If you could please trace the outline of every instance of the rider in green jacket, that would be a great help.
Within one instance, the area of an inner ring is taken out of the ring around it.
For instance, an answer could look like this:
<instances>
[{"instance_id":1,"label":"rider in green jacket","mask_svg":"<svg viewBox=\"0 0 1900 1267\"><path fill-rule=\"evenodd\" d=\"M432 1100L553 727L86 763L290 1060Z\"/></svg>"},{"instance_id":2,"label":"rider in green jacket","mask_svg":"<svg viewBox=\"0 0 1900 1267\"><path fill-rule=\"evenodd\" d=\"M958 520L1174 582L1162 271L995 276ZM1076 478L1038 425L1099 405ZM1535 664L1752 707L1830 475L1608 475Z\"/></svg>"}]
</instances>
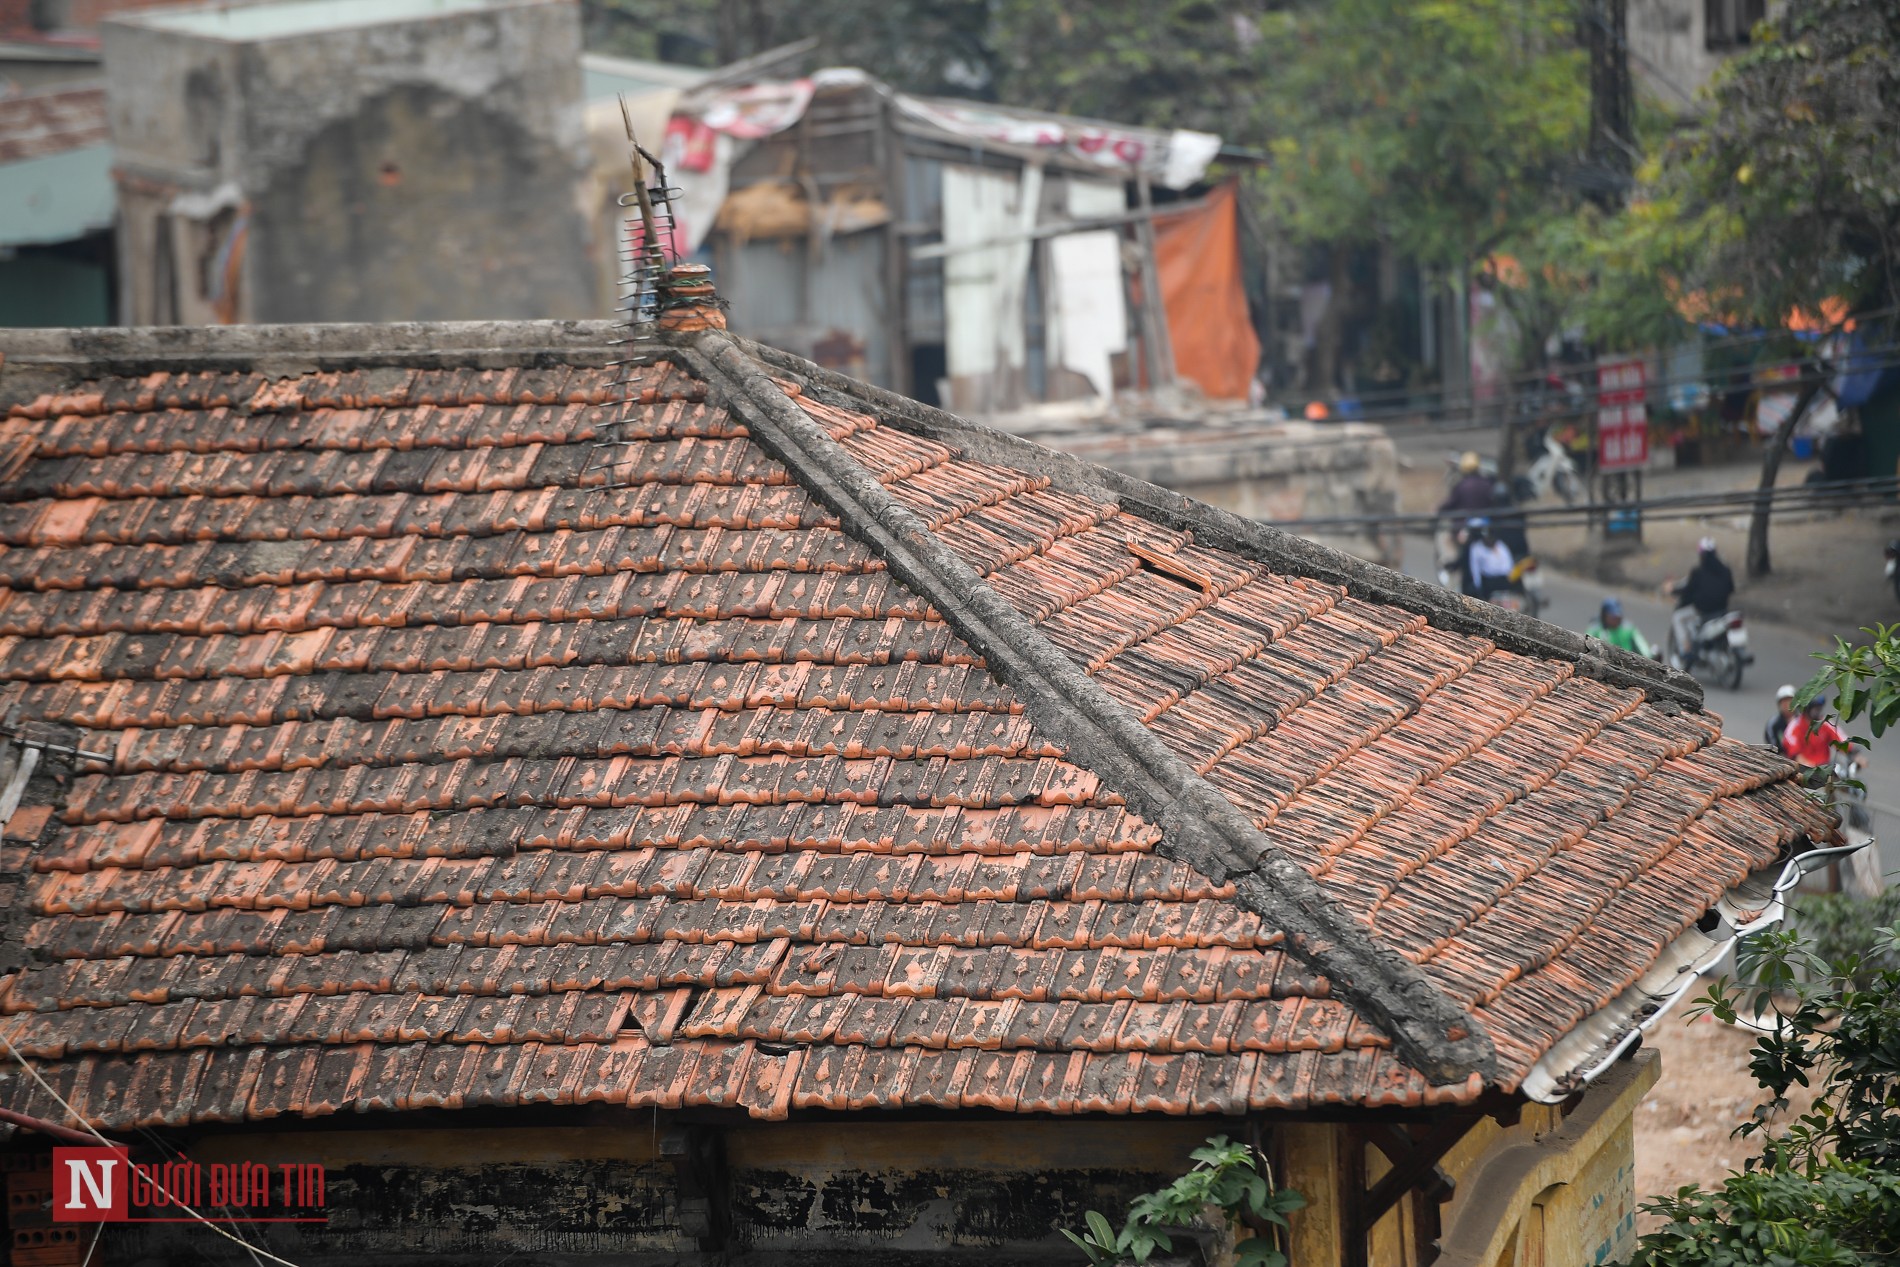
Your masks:
<instances>
[{"instance_id":1,"label":"rider in green jacket","mask_svg":"<svg viewBox=\"0 0 1900 1267\"><path fill-rule=\"evenodd\" d=\"M1612 596L1602 602L1598 621L1586 631L1586 635L1646 658L1656 658L1656 651L1636 626L1625 618L1620 601Z\"/></svg>"}]
</instances>

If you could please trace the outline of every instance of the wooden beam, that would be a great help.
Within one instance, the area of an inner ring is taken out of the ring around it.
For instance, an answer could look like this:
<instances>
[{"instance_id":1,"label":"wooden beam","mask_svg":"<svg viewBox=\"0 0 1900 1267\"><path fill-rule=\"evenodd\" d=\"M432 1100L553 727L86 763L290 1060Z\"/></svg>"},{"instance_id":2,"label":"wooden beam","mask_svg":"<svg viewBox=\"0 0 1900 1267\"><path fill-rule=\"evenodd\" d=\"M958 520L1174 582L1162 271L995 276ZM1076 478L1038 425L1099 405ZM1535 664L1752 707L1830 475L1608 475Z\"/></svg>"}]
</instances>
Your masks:
<instances>
[{"instance_id":1,"label":"wooden beam","mask_svg":"<svg viewBox=\"0 0 1900 1267\"><path fill-rule=\"evenodd\" d=\"M1150 220L1156 216L1199 210L1204 204L1202 200L1169 203L1159 208L1138 209L1114 215L1052 221L1036 226L1033 230L1003 235L980 242L952 246L940 243L910 248L910 261L919 262L944 258L952 255L1097 230L1121 228ZM935 231L935 227L905 226L906 232Z\"/></svg>"},{"instance_id":2,"label":"wooden beam","mask_svg":"<svg viewBox=\"0 0 1900 1267\"><path fill-rule=\"evenodd\" d=\"M715 1128L672 1122L660 1137L660 1159L671 1164L675 1174L680 1231L696 1239L702 1251L716 1253L725 1250L732 1228L730 1181L726 1166L723 1134Z\"/></svg>"},{"instance_id":3,"label":"wooden beam","mask_svg":"<svg viewBox=\"0 0 1900 1267\"><path fill-rule=\"evenodd\" d=\"M1333 1124L1317 1122L1271 1122L1270 1127L1283 1155L1277 1180L1281 1186L1300 1192L1307 1204L1289 1216L1288 1245L1289 1262L1307 1267L1331 1267L1342 1262L1341 1139L1347 1128Z\"/></svg>"},{"instance_id":4,"label":"wooden beam","mask_svg":"<svg viewBox=\"0 0 1900 1267\"><path fill-rule=\"evenodd\" d=\"M1370 1127L1361 1124L1341 1127L1340 1190L1340 1218L1342 1225L1342 1239L1338 1261L1341 1267L1369 1267L1371 1231L1377 1220L1366 1216L1368 1170L1366 1152Z\"/></svg>"},{"instance_id":5,"label":"wooden beam","mask_svg":"<svg viewBox=\"0 0 1900 1267\"><path fill-rule=\"evenodd\" d=\"M907 396L913 393L908 297L909 291L909 264L906 258L902 224L907 213L907 168L904 147L894 125L895 108L889 101L879 101L879 126L875 136L875 152L890 218L884 230L885 327L889 361L887 372L891 389Z\"/></svg>"},{"instance_id":6,"label":"wooden beam","mask_svg":"<svg viewBox=\"0 0 1900 1267\"><path fill-rule=\"evenodd\" d=\"M1145 173L1139 173L1136 179L1139 209L1144 214L1135 221L1137 233L1143 292L1143 343L1148 365L1150 391L1175 383L1175 364L1160 285L1155 250L1156 245L1152 222L1154 213L1151 185Z\"/></svg>"},{"instance_id":7,"label":"wooden beam","mask_svg":"<svg viewBox=\"0 0 1900 1267\"><path fill-rule=\"evenodd\" d=\"M1368 1140L1386 1155L1393 1168L1367 1193L1364 1206L1365 1220L1368 1228L1386 1213L1408 1192L1416 1188L1429 1199L1438 1202L1450 1200L1454 1182L1438 1168L1438 1162L1475 1124L1475 1118L1456 1117L1432 1128L1421 1137L1414 1137L1399 1127L1374 1127Z\"/></svg>"},{"instance_id":8,"label":"wooden beam","mask_svg":"<svg viewBox=\"0 0 1900 1267\"><path fill-rule=\"evenodd\" d=\"M718 68L686 90L687 97L709 91L749 83L765 76L768 72L780 69L816 48L820 42L819 37L812 36L768 49Z\"/></svg>"}]
</instances>

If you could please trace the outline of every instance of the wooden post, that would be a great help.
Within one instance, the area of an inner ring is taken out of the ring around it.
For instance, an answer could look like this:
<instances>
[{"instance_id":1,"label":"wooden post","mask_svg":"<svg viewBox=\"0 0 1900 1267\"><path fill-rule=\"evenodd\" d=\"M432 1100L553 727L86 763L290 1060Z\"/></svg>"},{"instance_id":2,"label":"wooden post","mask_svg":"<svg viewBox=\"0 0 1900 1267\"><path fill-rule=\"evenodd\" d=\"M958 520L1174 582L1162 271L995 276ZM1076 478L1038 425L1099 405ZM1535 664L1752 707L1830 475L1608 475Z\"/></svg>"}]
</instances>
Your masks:
<instances>
[{"instance_id":1,"label":"wooden post","mask_svg":"<svg viewBox=\"0 0 1900 1267\"><path fill-rule=\"evenodd\" d=\"M913 395L908 317L908 288L909 264L903 227L908 221L905 138L895 125L895 105L886 99L881 102L876 138L878 165L882 176L889 218L885 226L885 323L889 360L889 389L904 395Z\"/></svg>"},{"instance_id":2,"label":"wooden post","mask_svg":"<svg viewBox=\"0 0 1900 1267\"><path fill-rule=\"evenodd\" d=\"M1137 173L1138 204L1143 216L1136 222L1143 294L1143 343L1151 392L1175 383L1175 365L1155 257L1155 240L1151 184L1145 173Z\"/></svg>"},{"instance_id":3,"label":"wooden post","mask_svg":"<svg viewBox=\"0 0 1900 1267\"><path fill-rule=\"evenodd\" d=\"M805 260L797 308L800 327L810 336L814 322L815 275L822 258L821 217L824 213L821 190L811 171L810 162L811 109L808 105L795 126L795 177L805 197L808 216L805 238Z\"/></svg>"},{"instance_id":4,"label":"wooden post","mask_svg":"<svg viewBox=\"0 0 1900 1267\"><path fill-rule=\"evenodd\" d=\"M1342 1212L1340 1196L1342 1167L1341 1138L1347 1128L1327 1122L1288 1122L1274 1130L1285 1150L1280 1185L1299 1192L1308 1203L1289 1217L1288 1256L1291 1267L1334 1267L1342 1262Z\"/></svg>"}]
</instances>

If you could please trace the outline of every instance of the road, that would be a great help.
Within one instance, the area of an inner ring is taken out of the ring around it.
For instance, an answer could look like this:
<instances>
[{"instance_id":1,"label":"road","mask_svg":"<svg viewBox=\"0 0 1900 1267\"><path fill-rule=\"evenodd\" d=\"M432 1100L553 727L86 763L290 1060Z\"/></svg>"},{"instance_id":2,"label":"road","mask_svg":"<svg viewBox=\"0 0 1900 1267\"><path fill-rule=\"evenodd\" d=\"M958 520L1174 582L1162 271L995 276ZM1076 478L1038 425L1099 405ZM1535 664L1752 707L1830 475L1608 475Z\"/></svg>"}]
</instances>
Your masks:
<instances>
[{"instance_id":1,"label":"road","mask_svg":"<svg viewBox=\"0 0 1900 1267\"><path fill-rule=\"evenodd\" d=\"M1764 725L1775 711L1775 688L1784 683L1800 685L1819 667L1810 654L1833 646L1832 641L1776 625L1750 623L1750 644L1757 661L1747 668L1741 689L1733 692L1705 683L1707 709L1723 719L1724 732L1748 742L1761 742ZM1883 872L1895 884L1894 872L1900 872L1900 744L1891 739L1875 744L1864 773ZM1585 630L1593 620L1600 602L1609 594L1600 584L1553 572L1545 572L1546 591L1550 602L1542 617L1572 630ZM1663 645L1670 607L1654 596L1634 591L1619 591L1626 614L1656 646ZM1411 575L1433 580L1430 542L1421 538L1407 537L1404 570Z\"/></svg>"}]
</instances>

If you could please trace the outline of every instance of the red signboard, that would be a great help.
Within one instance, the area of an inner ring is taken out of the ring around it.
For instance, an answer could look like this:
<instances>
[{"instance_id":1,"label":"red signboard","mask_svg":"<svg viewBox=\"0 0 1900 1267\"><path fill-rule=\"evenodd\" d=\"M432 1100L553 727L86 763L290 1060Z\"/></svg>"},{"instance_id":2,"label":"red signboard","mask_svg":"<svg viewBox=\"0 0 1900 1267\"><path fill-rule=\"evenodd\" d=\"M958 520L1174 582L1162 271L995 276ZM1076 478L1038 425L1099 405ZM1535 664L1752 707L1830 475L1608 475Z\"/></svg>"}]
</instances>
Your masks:
<instances>
[{"instance_id":1,"label":"red signboard","mask_svg":"<svg viewBox=\"0 0 1900 1267\"><path fill-rule=\"evenodd\" d=\"M1646 378L1644 363L1638 360L1599 363L1599 389L1597 467L1601 472L1640 468L1646 465L1648 456L1648 426L1645 402Z\"/></svg>"}]
</instances>

